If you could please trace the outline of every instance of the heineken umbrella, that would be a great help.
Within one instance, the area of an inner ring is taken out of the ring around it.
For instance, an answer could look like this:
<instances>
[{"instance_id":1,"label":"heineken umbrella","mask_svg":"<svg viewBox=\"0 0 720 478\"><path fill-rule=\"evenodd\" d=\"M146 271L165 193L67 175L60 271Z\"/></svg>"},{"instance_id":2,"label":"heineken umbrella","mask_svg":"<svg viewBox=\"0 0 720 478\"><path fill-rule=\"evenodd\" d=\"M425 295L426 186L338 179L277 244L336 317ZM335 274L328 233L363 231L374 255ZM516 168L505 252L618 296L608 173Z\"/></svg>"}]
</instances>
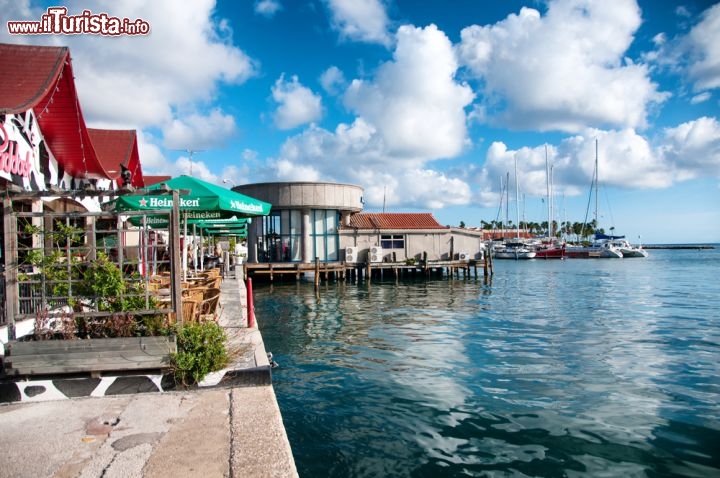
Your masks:
<instances>
[{"instance_id":1,"label":"heineken umbrella","mask_svg":"<svg viewBox=\"0 0 720 478\"><path fill-rule=\"evenodd\" d=\"M194 224L195 226L202 234L210 236L216 235L239 236L245 236L247 233L247 223L252 220L249 218L234 218L226 220L213 220L199 221Z\"/></svg>"},{"instance_id":2,"label":"heineken umbrella","mask_svg":"<svg viewBox=\"0 0 720 478\"><path fill-rule=\"evenodd\" d=\"M235 217L265 216L269 214L271 205L267 203L188 175L183 175L178 177L152 185L146 188L147 194L137 194L120 196L112 202L112 209L117 212L130 211L148 211L171 210L173 205L173 199L166 195L159 195L153 192L176 190L182 191L179 208L185 219L185 237L187 237L187 225L196 221ZM167 215L156 216L150 215L144 218L144 225L158 228L167 227ZM183 269L187 272L187 240L183 247ZM130 223L143 223L143 217L132 217Z\"/></svg>"},{"instance_id":3,"label":"heineken umbrella","mask_svg":"<svg viewBox=\"0 0 720 478\"><path fill-rule=\"evenodd\" d=\"M187 175L184 175L147 187L148 192L167 189L172 190L181 190L187 193L180 196L180 212L187 212L187 220L202 220L232 217L264 216L269 214L271 206L270 204ZM118 212L168 209L172 209L172 198L168 196L161 196L150 193L146 195L124 195L117 198L114 202L114 210Z\"/></svg>"},{"instance_id":4,"label":"heineken umbrella","mask_svg":"<svg viewBox=\"0 0 720 478\"><path fill-rule=\"evenodd\" d=\"M216 228L206 229L202 230L202 234L209 236L238 236L245 237L247 234L247 230L246 226L241 228Z\"/></svg>"}]
</instances>

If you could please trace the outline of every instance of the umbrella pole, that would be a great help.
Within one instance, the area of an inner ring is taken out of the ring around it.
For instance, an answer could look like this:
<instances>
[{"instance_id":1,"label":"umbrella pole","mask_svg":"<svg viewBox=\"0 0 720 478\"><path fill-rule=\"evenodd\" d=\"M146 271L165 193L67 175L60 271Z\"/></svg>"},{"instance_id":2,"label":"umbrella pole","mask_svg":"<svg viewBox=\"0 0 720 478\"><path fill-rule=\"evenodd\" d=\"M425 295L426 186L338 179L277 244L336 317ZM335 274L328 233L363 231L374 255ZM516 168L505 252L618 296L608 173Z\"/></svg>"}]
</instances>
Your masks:
<instances>
[{"instance_id":1,"label":"umbrella pole","mask_svg":"<svg viewBox=\"0 0 720 478\"><path fill-rule=\"evenodd\" d=\"M196 240L196 226L194 223L192 227L193 231L193 265L195 274L198 274L197 273L198 265L197 267L198 259L198 248ZM202 240L200 243L200 248L202 248Z\"/></svg>"},{"instance_id":2,"label":"umbrella pole","mask_svg":"<svg viewBox=\"0 0 720 478\"><path fill-rule=\"evenodd\" d=\"M184 238L183 243L183 280L186 280L187 276L187 266L188 268L187 259L188 244L187 229L187 211L185 211L184 216L184 235L183 233Z\"/></svg>"},{"instance_id":3,"label":"umbrella pole","mask_svg":"<svg viewBox=\"0 0 720 478\"><path fill-rule=\"evenodd\" d=\"M204 257L205 255L204 250L202 245L204 244L203 239L203 233L201 228L200 233L200 239L201 249L200 258L201 256L200 263L200 270L204 272Z\"/></svg>"}]
</instances>

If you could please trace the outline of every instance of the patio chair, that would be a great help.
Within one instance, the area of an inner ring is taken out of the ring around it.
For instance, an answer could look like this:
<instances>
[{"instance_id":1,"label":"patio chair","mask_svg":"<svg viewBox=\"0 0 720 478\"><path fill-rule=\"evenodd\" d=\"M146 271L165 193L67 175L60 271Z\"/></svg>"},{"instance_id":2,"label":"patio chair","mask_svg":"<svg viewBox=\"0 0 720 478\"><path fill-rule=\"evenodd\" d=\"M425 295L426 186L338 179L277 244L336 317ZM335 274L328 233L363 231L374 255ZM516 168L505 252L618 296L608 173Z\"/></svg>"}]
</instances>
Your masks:
<instances>
[{"instance_id":1,"label":"patio chair","mask_svg":"<svg viewBox=\"0 0 720 478\"><path fill-rule=\"evenodd\" d=\"M191 300L199 303L203 301L205 292L204 289L192 288L182 290L182 300Z\"/></svg>"},{"instance_id":2,"label":"patio chair","mask_svg":"<svg viewBox=\"0 0 720 478\"><path fill-rule=\"evenodd\" d=\"M205 298L200 304L200 308L198 312L198 317L200 322L212 320L217 321L217 310L219 302L220 294L220 289L211 289L208 293Z\"/></svg>"},{"instance_id":3,"label":"patio chair","mask_svg":"<svg viewBox=\"0 0 720 478\"><path fill-rule=\"evenodd\" d=\"M202 285L208 288L219 288L222 281L222 279L219 275L215 277L209 278Z\"/></svg>"},{"instance_id":4,"label":"patio chair","mask_svg":"<svg viewBox=\"0 0 720 478\"><path fill-rule=\"evenodd\" d=\"M181 305L181 311L184 322L194 322L198 320L197 314L199 303L198 301L185 298L183 298ZM169 313L169 320L171 324L177 322L177 318L175 313Z\"/></svg>"}]
</instances>

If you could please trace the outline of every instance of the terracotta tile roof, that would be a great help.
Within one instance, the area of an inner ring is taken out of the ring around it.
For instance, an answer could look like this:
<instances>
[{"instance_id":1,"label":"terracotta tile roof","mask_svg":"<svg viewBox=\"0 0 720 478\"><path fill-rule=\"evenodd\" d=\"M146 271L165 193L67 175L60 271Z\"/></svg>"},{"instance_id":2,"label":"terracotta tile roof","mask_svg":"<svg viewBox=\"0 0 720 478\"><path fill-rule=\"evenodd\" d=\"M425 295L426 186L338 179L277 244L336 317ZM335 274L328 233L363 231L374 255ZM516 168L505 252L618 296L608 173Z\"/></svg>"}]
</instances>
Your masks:
<instances>
[{"instance_id":1,"label":"terracotta tile roof","mask_svg":"<svg viewBox=\"0 0 720 478\"><path fill-rule=\"evenodd\" d=\"M438 223L431 213L359 213L351 216L349 225L344 228L370 229L377 230L412 229L446 229L448 228Z\"/></svg>"},{"instance_id":2,"label":"terracotta tile roof","mask_svg":"<svg viewBox=\"0 0 720 478\"><path fill-rule=\"evenodd\" d=\"M111 174L117 174L124 168L128 169L132 175L130 184L134 187L145 187L139 159L136 130L113 130L88 128L88 132L92 141L95 151L103 167ZM124 182L121 178L119 181L120 186L124 186Z\"/></svg>"},{"instance_id":3,"label":"terracotta tile roof","mask_svg":"<svg viewBox=\"0 0 720 478\"><path fill-rule=\"evenodd\" d=\"M154 176L146 175L147 176L144 176L145 187L150 186L161 182L170 180L173 176L169 176L155 175Z\"/></svg>"},{"instance_id":4,"label":"terracotta tile roof","mask_svg":"<svg viewBox=\"0 0 720 478\"><path fill-rule=\"evenodd\" d=\"M0 114L21 114L32 108L48 147L62 169L61 173L66 172L76 178L99 178L116 179L121 175L119 170L116 175L108 173L98 159L87 131L77 95L69 50L67 47L55 47L8 44L0 44Z\"/></svg>"},{"instance_id":5,"label":"terracotta tile roof","mask_svg":"<svg viewBox=\"0 0 720 478\"><path fill-rule=\"evenodd\" d=\"M69 60L69 51L67 47L53 47L0 44L0 67L2 71L2 88L0 88L0 113L21 113L33 107L54 89L57 78L60 73L65 62Z\"/></svg>"}]
</instances>

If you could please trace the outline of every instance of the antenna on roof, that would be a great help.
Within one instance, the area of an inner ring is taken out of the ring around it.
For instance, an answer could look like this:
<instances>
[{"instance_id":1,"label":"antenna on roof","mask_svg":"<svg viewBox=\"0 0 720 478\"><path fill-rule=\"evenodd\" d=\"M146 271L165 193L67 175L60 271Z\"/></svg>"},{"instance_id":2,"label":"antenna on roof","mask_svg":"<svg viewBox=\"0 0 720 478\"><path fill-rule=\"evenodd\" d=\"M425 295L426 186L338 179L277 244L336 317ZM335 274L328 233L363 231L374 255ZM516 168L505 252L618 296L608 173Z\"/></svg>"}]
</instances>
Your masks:
<instances>
[{"instance_id":1,"label":"antenna on roof","mask_svg":"<svg viewBox=\"0 0 720 478\"><path fill-rule=\"evenodd\" d=\"M193 163L192 161L194 153L207 151L203 149L192 149L188 148L186 149L176 149L172 151L180 151L188 153L190 165L189 166L189 175L191 176L193 175L192 170Z\"/></svg>"}]
</instances>

